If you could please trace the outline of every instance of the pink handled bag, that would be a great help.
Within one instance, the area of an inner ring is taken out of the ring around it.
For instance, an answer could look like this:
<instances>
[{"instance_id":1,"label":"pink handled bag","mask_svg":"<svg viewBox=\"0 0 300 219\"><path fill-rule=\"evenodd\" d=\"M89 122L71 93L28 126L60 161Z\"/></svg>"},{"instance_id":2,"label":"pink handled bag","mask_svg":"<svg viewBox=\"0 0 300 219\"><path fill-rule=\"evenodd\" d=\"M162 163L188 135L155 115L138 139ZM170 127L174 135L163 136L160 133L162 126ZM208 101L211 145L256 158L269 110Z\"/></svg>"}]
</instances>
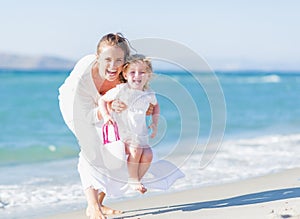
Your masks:
<instances>
[{"instance_id":1,"label":"pink handled bag","mask_svg":"<svg viewBox=\"0 0 300 219\"><path fill-rule=\"evenodd\" d=\"M122 167L126 162L125 146L123 142L120 140L117 123L115 122L112 124L103 124L102 128L103 138L103 148L102 153L103 151L103 157L104 165L109 169L118 169Z\"/></svg>"}]
</instances>

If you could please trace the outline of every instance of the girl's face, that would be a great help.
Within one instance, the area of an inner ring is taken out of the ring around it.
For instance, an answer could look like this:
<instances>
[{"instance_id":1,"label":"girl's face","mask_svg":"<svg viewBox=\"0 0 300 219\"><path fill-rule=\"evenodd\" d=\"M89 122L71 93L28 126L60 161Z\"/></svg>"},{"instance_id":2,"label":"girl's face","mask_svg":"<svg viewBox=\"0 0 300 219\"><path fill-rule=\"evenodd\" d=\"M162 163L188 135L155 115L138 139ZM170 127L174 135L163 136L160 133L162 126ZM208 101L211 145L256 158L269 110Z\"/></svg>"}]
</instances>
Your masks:
<instances>
[{"instance_id":1,"label":"girl's face","mask_svg":"<svg viewBox=\"0 0 300 219\"><path fill-rule=\"evenodd\" d=\"M109 81L114 81L119 78L119 75L122 70L122 67L124 63L124 52L120 47L114 46L103 46L102 51L98 56L98 63L99 73L101 77Z\"/></svg>"},{"instance_id":2,"label":"girl's face","mask_svg":"<svg viewBox=\"0 0 300 219\"><path fill-rule=\"evenodd\" d=\"M124 73L124 77L127 81L128 84L131 89L142 90L143 90L145 85L148 81L151 73L149 72L148 67L145 63L140 62L138 63L134 63L130 64Z\"/></svg>"}]
</instances>

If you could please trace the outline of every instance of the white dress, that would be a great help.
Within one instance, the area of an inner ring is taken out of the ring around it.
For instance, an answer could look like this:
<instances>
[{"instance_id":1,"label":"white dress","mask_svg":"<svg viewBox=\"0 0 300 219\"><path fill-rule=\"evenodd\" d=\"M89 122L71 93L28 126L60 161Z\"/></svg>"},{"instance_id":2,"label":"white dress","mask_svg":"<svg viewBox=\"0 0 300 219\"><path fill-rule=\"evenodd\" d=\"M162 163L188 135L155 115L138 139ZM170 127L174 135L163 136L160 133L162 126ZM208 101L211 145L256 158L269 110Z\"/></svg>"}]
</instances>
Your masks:
<instances>
[{"instance_id":1,"label":"white dress","mask_svg":"<svg viewBox=\"0 0 300 219\"><path fill-rule=\"evenodd\" d=\"M117 123L119 128L120 136L122 141L141 146L149 146L149 136L148 129L146 123L146 112L148 109L150 104L157 105L157 100L154 92L148 89L148 90L143 91L131 89L126 82L118 85L114 88L110 90L104 95L100 98L109 102L117 99L123 102L127 105L127 109L119 113L113 113L113 116Z\"/></svg>"},{"instance_id":2,"label":"white dress","mask_svg":"<svg viewBox=\"0 0 300 219\"><path fill-rule=\"evenodd\" d=\"M79 60L71 73L59 89L59 105L64 121L76 137L80 146L78 169L83 187L83 189L92 188L105 192L108 197L118 196L122 196L124 192L121 188L126 185L128 177L126 166L117 170L111 171L105 168L102 157L102 141L99 133L99 129L102 125L102 121L99 121L97 115L99 98L101 97L96 88L91 73L92 66L96 60L96 55L88 55ZM151 176L145 184L149 188L166 190L179 178L185 176L176 166L169 162L164 160L160 160L152 163L148 172Z\"/></svg>"}]
</instances>

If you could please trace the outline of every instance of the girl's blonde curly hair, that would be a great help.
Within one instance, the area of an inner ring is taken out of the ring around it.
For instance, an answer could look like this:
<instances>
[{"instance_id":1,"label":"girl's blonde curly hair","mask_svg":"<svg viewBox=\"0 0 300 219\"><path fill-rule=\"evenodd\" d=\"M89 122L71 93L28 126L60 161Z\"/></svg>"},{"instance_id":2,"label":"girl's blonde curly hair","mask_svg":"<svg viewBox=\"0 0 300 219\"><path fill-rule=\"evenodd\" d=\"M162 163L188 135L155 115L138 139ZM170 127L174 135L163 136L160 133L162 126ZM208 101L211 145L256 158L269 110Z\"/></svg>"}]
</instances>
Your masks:
<instances>
[{"instance_id":1,"label":"girl's blonde curly hair","mask_svg":"<svg viewBox=\"0 0 300 219\"><path fill-rule=\"evenodd\" d=\"M123 73L125 73L130 65L133 64L142 63L146 64L147 68L147 72L146 73L150 75L149 79L151 79L153 76L153 70L151 60L145 56L141 54L133 54L135 55L128 56L124 65L123 66ZM148 80L144 87L144 90L149 89L149 81L151 80Z\"/></svg>"}]
</instances>

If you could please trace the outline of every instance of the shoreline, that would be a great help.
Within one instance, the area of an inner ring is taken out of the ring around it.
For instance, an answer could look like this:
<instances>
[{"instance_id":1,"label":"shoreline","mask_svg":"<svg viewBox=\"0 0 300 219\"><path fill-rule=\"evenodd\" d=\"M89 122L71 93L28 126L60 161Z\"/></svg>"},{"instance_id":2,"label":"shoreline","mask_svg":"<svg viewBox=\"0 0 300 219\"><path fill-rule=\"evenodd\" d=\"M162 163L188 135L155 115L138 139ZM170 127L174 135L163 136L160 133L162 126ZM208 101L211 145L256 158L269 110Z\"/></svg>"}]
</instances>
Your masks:
<instances>
[{"instance_id":1,"label":"shoreline","mask_svg":"<svg viewBox=\"0 0 300 219\"><path fill-rule=\"evenodd\" d=\"M110 218L168 218L177 219L186 217L191 218L207 218L211 219L218 218L228 218L232 219L239 218L248 219L266 218L275 219L279 218L300 219L300 168L294 168L275 173L230 183L205 187L158 195L147 195L146 196L107 204L113 208L123 210L124 214L107 217ZM82 210L45 217L39 219L88 219L85 215L85 209Z\"/></svg>"}]
</instances>

